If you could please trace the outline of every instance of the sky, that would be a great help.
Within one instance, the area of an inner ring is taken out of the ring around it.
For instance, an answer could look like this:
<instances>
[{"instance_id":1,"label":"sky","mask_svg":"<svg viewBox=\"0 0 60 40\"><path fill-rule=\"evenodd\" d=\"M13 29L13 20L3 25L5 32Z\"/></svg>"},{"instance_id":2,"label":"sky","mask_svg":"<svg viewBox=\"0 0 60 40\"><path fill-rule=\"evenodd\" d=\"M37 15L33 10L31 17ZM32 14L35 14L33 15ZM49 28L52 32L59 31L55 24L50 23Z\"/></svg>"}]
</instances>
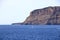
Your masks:
<instances>
[{"instance_id":1,"label":"sky","mask_svg":"<svg viewBox=\"0 0 60 40\"><path fill-rule=\"evenodd\" d=\"M0 25L3 25L1 24L5 25L9 24L9 25L13 23L17 23L25 21L25 19L29 16L31 11L37 9L39 9L50 6L60 6L60 0L0 0Z\"/></svg>"}]
</instances>

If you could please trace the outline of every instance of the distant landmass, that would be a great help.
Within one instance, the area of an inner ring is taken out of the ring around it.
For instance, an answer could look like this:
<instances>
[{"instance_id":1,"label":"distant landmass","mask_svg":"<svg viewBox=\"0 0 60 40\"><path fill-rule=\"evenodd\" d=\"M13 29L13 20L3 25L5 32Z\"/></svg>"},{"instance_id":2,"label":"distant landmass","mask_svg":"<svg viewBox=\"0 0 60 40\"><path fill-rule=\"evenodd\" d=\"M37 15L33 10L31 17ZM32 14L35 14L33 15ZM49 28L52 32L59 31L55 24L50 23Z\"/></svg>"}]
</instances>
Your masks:
<instances>
[{"instance_id":1,"label":"distant landmass","mask_svg":"<svg viewBox=\"0 0 60 40\"><path fill-rule=\"evenodd\" d=\"M13 23L14 26L15 24L22 25L60 25L60 6L50 7L52 6L48 7L45 7L47 8L33 10L34 11L30 12L30 14L27 18L23 23Z\"/></svg>"}]
</instances>

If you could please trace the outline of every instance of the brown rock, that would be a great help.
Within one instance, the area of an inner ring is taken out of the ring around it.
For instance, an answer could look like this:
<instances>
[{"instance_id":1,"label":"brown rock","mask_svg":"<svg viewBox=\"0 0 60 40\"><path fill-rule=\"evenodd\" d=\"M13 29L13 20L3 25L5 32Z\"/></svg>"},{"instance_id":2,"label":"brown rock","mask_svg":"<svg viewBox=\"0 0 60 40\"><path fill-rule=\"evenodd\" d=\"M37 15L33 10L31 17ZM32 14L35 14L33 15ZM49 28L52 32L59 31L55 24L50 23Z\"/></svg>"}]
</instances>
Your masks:
<instances>
[{"instance_id":1,"label":"brown rock","mask_svg":"<svg viewBox=\"0 0 60 40\"><path fill-rule=\"evenodd\" d=\"M55 25L59 25L60 23L60 6L55 6L57 7L48 7L41 9L37 9L31 12L29 17L27 17L27 19L22 23L29 25L27 24L31 25L35 25L44 24Z\"/></svg>"},{"instance_id":2,"label":"brown rock","mask_svg":"<svg viewBox=\"0 0 60 40\"><path fill-rule=\"evenodd\" d=\"M39 24L43 25L47 24L45 25L60 25L60 6L56 6L54 7L48 7L41 9L37 9L31 12L29 17L27 17L27 19L21 24L30 25L41 25Z\"/></svg>"}]
</instances>

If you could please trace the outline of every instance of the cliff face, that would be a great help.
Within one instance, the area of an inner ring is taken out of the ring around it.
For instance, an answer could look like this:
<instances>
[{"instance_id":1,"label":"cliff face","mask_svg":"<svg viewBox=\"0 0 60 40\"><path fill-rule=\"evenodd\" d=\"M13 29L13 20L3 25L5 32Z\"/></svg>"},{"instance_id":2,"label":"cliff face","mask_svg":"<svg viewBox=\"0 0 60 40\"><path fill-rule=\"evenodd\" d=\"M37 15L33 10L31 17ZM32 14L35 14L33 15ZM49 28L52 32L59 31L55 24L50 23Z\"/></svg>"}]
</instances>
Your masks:
<instances>
[{"instance_id":1,"label":"cliff face","mask_svg":"<svg viewBox=\"0 0 60 40\"><path fill-rule=\"evenodd\" d=\"M41 25L39 24L43 25L47 24L45 25L60 25L60 6L55 6L57 7L48 7L41 9L37 9L31 12L29 17L27 17L27 19L22 23L19 24L30 25Z\"/></svg>"},{"instance_id":2,"label":"cliff face","mask_svg":"<svg viewBox=\"0 0 60 40\"><path fill-rule=\"evenodd\" d=\"M37 25L42 24L55 25L59 25L60 23L60 7L56 6L57 7L48 7L41 9L37 9L31 12L29 17L27 17L27 19L22 23L27 25L29 25L27 24L32 25Z\"/></svg>"}]
</instances>

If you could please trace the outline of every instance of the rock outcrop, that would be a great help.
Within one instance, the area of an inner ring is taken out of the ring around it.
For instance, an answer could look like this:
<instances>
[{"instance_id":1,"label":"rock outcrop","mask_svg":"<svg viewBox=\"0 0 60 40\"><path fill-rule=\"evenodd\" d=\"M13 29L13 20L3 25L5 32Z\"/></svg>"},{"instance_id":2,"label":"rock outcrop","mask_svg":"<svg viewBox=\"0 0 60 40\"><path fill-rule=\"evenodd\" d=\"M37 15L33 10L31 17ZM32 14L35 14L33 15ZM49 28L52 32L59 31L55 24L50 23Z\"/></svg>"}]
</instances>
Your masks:
<instances>
[{"instance_id":1,"label":"rock outcrop","mask_svg":"<svg viewBox=\"0 0 60 40\"><path fill-rule=\"evenodd\" d=\"M31 12L29 17L27 17L27 19L21 24L28 25L46 25L44 24L49 25L60 25L60 6L56 6L54 7L48 7L41 9L37 9Z\"/></svg>"}]
</instances>

